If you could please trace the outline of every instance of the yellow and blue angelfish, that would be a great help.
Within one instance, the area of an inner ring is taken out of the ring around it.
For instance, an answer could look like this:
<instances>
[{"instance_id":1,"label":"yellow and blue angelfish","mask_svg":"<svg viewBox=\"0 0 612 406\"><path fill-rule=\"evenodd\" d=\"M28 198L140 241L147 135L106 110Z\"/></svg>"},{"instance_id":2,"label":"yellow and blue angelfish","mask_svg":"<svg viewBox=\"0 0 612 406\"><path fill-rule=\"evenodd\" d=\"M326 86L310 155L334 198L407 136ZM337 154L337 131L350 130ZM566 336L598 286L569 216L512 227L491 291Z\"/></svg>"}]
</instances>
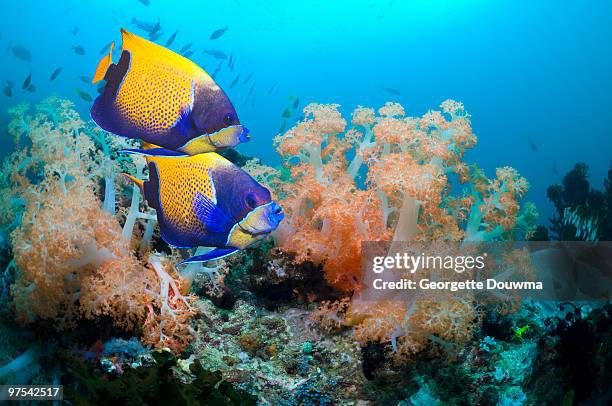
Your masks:
<instances>
[{"instance_id":1,"label":"yellow and blue angelfish","mask_svg":"<svg viewBox=\"0 0 612 406\"><path fill-rule=\"evenodd\" d=\"M173 156L195 155L231 147L249 140L249 130L240 123L236 112L227 95L207 73L192 61L165 48L122 29L122 51L120 59L115 65L112 61L113 43L110 47L109 52L98 64L92 83L105 79L106 83L102 93L96 98L91 109L91 117L102 129L124 137L140 139L160 147L147 151L148 155Z\"/></svg>"},{"instance_id":2,"label":"yellow and blue angelfish","mask_svg":"<svg viewBox=\"0 0 612 406\"><path fill-rule=\"evenodd\" d=\"M161 236L165 242L175 247L188 248L202 246L216 248L208 253L186 259L183 263L204 262L221 258L243 249L264 237L277 228L284 216L281 207L271 199L270 191L261 185L242 169L216 153L208 153L185 157L147 156L149 175L148 181L142 181L126 175L140 186L149 205L156 209Z\"/></svg>"}]
</instances>

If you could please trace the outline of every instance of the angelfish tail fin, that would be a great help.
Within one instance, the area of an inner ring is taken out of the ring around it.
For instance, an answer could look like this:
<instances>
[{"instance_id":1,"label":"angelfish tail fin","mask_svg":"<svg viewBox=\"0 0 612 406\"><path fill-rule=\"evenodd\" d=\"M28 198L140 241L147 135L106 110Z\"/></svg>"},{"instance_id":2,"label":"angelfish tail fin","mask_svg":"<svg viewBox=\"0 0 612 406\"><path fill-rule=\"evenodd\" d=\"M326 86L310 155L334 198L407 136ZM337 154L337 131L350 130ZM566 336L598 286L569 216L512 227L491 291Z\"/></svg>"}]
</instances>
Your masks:
<instances>
[{"instance_id":1,"label":"angelfish tail fin","mask_svg":"<svg viewBox=\"0 0 612 406\"><path fill-rule=\"evenodd\" d=\"M102 58L99 63L97 67L93 78L91 83L96 83L103 80L109 67L112 63L112 55L114 48L114 42L112 42L109 49L109 53Z\"/></svg>"}]
</instances>

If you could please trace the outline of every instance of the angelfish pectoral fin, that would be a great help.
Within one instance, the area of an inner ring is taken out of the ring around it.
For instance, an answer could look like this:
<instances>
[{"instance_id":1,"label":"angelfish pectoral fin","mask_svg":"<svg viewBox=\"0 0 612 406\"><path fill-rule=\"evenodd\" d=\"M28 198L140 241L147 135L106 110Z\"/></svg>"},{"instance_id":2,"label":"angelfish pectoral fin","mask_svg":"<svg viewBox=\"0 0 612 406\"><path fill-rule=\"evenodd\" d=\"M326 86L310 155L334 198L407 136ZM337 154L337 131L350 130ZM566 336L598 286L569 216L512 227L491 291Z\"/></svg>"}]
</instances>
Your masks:
<instances>
[{"instance_id":1,"label":"angelfish pectoral fin","mask_svg":"<svg viewBox=\"0 0 612 406\"><path fill-rule=\"evenodd\" d=\"M207 232L224 233L232 226L232 218L225 213L222 209L206 196L200 193L196 193L194 200L194 207L198 217L205 225Z\"/></svg>"},{"instance_id":2,"label":"angelfish pectoral fin","mask_svg":"<svg viewBox=\"0 0 612 406\"><path fill-rule=\"evenodd\" d=\"M181 262L180 264L201 263L220 259L226 257L235 253L239 251L239 248L217 248L205 254L191 257Z\"/></svg>"},{"instance_id":3,"label":"angelfish pectoral fin","mask_svg":"<svg viewBox=\"0 0 612 406\"><path fill-rule=\"evenodd\" d=\"M191 94L190 101L189 105L184 106L181 111L178 119L175 125L176 130L183 136L188 136L195 132L195 126L193 122L192 114L194 102L195 86L194 82L192 80L191 87Z\"/></svg>"},{"instance_id":4,"label":"angelfish pectoral fin","mask_svg":"<svg viewBox=\"0 0 612 406\"><path fill-rule=\"evenodd\" d=\"M164 148L154 148L152 149L123 149L118 152L135 155L151 156L170 157L185 157L189 155L184 152L171 150Z\"/></svg>"},{"instance_id":5,"label":"angelfish pectoral fin","mask_svg":"<svg viewBox=\"0 0 612 406\"><path fill-rule=\"evenodd\" d=\"M175 127L181 135L186 136L190 135L191 132L194 131L191 119L191 107L187 107L183 109L175 125Z\"/></svg>"}]
</instances>

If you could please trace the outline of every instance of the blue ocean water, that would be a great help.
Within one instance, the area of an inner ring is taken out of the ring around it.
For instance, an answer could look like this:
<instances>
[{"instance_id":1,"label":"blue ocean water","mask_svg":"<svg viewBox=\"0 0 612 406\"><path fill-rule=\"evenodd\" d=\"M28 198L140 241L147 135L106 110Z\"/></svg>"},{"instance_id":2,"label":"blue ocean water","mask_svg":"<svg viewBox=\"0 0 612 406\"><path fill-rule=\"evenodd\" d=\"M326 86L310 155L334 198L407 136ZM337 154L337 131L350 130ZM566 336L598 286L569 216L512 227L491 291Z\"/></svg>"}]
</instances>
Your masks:
<instances>
[{"instance_id":1,"label":"blue ocean water","mask_svg":"<svg viewBox=\"0 0 612 406\"><path fill-rule=\"evenodd\" d=\"M100 56L100 49L111 40L119 41L120 26L139 34L146 34L131 23L132 18L161 25L161 45L178 29L178 34L172 48L176 50L193 41L193 60L212 73L220 62L202 50L218 50L236 57L235 71L229 72L225 63L216 78L232 99L242 122L252 130L252 141L238 149L245 154L255 155L272 164L279 163L271 141L282 123L281 112L290 104L289 96L298 97L302 106L309 102L340 103L347 114L357 105L378 107L388 100L402 103L410 115L422 114L449 97L463 102L472 116L478 145L467 157L492 175L495 167L509 165L518 169L533 185L527 198L536 203L545 224L553 209L545 196L547 186L558 181L578 160L589 164L593 186L598 188L610 164L612 117L609 111L612 96L612 3L606 0L576 1L393 0L281 1L251 2L243 0L207 1L137 1L66 1L44 2L30 0L7 3L0 14L1 28L2 88L6 79L15 82L12 98L0 94L0 128L6 128L6 109L21 101L35 102L53 93L74 100L83 116L88 116L89 104L74 93L77 87L96 97L95 86L83 83L78 76L91 77ZM31 63L12 57L8 46L25 46L32 55ZM21 83L30 73L37 90L33 93L21 91ZM252 73L251 82L228 89L239 71L243 78ZM227 33L215 40L208 39L213 30L227 27ZM5 135L0 144L2 152L10 152L12 142ZM49 82L49 76L56 68L63 67L56 81ZM71 47L82 46L86 54L78 56ZM396 89L400 95L391 94L382 88ZM254 82L252 98L247 97Z\"/></svg>"}]
</instances>

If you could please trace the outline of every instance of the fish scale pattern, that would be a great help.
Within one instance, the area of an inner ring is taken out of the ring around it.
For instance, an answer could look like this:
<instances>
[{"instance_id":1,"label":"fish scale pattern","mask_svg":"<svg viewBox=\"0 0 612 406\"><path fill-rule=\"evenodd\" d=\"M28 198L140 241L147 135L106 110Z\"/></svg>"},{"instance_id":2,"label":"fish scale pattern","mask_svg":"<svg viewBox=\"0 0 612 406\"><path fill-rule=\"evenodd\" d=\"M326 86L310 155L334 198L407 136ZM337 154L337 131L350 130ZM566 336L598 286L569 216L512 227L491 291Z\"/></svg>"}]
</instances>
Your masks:
<instances>
[{"instance_id":1,"label":"fish scale pattern","mask_svg":"<svg viewBox=\"0 0 612 406\"><path fill-rule=\"evenodd\" d=\"M191 79L187 73L169 64L158 64L145 55L133 57L130 68L132 74L127 74L117 96L116 105L117 109L141 130L153 135L161 135L174 126L183 109L190 105L192 96L191 85Z\"/></svg>"},{"instance_id":2,"label":"fish scale pattern","mask_svg":"<svg viewBox=\"0 0 612 406\"><path fill-rule=\"evenodd\" d=\"M119 111L120 115L141 131L153 136L162 137L175 125L182 112L191 105L193 96L193 84L203 85L207 80L211 80L205 72L191 61L163 47L122 29L122 50L129 52L130 56L129 68L123 79L115 100L115 108Z\"/></svg>"},{"instance_id":3,"label":"fish scale pattern","mask_svg":"<svg viewBox=\"0 0 612 406\"><path fill-rule=\"evenodd\" d=\"M195 209L195 196L199 193L216 203L216 198L210 171L213 166L212 160L205 154L180 159L157 157L153 159L158 168L158 172L163 174L163 179L160 179L160 201L163 213L168 223L180 234L189 235L204 236L206 232L205 226L200 220Z\"/></svg>"}]
</instances>

